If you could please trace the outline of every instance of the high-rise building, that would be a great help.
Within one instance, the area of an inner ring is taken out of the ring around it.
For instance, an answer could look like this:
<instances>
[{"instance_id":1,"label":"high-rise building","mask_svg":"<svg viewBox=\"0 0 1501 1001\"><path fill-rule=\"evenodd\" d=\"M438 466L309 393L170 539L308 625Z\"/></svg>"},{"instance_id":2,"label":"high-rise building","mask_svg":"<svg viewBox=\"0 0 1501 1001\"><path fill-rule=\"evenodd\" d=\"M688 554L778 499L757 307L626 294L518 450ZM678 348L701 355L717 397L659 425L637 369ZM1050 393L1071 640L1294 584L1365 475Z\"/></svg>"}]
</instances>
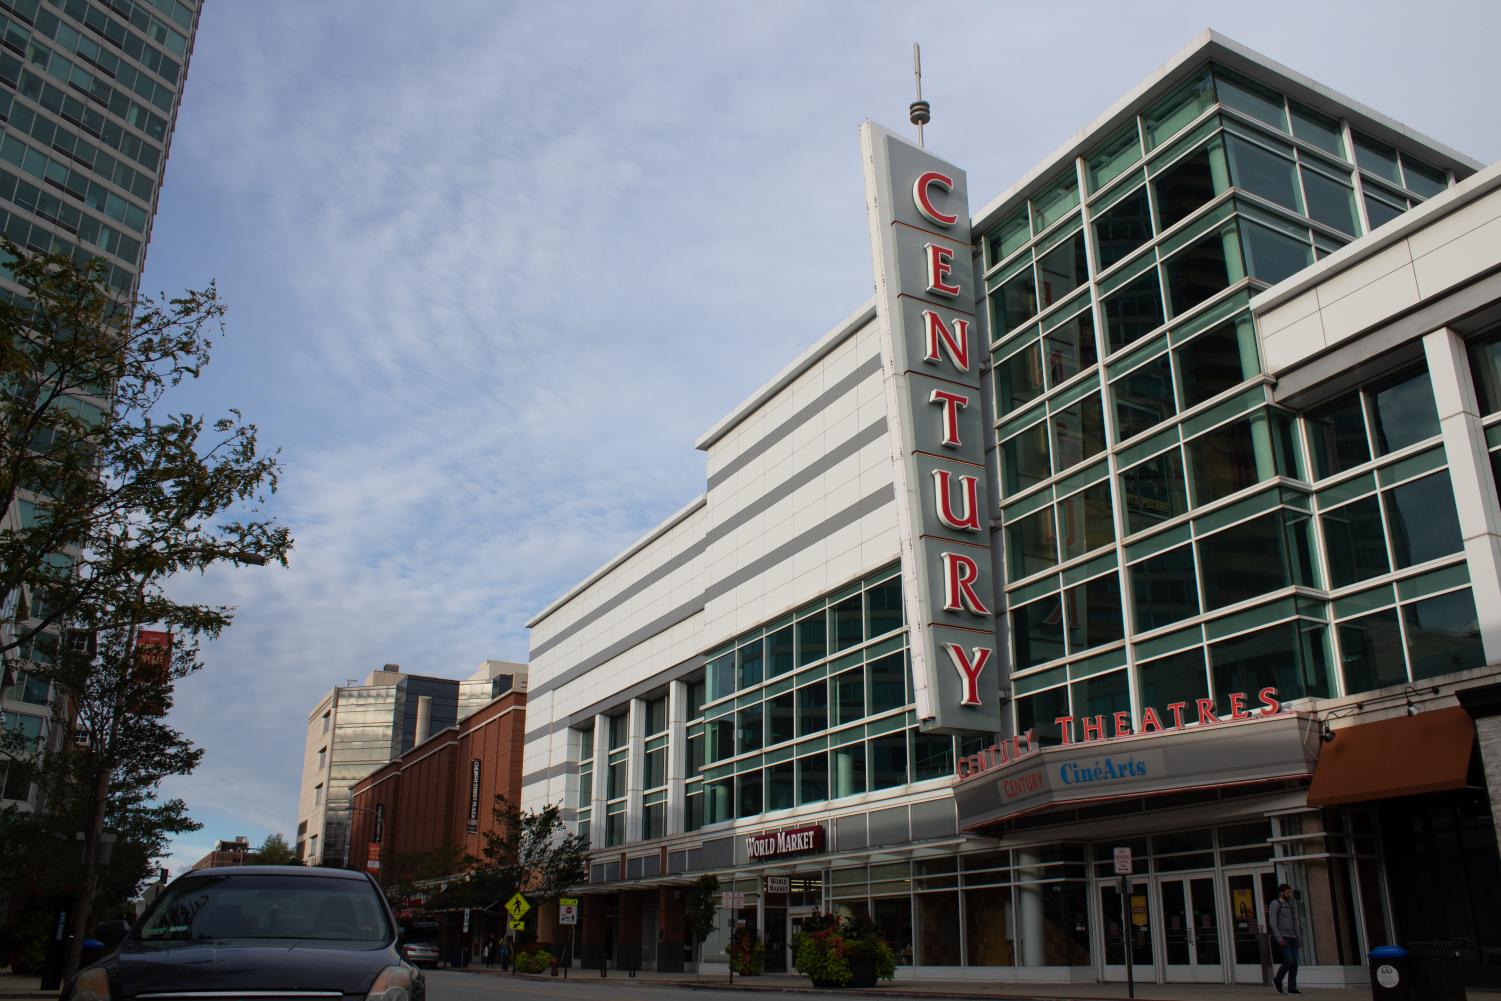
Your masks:
<instances>
[{"instance_id":1,"label":"high-rise building","mask_svg":"<svg viewBox=\"0 0 1501 1001\"><path fill-rule=\"evenodd\" d=\"M1501 982L1501 929L1491 915L1501 888L1501 509L1491 471L1501 468L1501 168L1482 165L1226 38L1207 32L1000 196L972 210L963 171L874 125L863 136L877 294L698 439L707 461L706 492L533 618L523 806L557 803L594 849L578 927L580 959L678 969L695 954L684 935L682 886L709 872L742 897L703 949L704 964L725 964L728 929L744 923L765 942L767 969L787 969L791 936L813 912L869 915L896 952L899 975L1014 982L1122 980L1147 980L1262 984L1267 905L1282 882L1295 889L1307 983L1363 984L1371 946L1445 940L1471 983Z\"/></svg>"},{"instance_id":2,"label":"high-rise building","mask_svg":"<svg viewBox=\"0 0 1501 1001\"><path fill-rule=\"evenodd\" d=\"M125 298L134 295L142 269L200 15L200 0L3 0L0 9L0 233L24 248L70 256L80 262L97 257L108 263L108 282ZM57 643L56 633L46 632L15 653L13 683L3 690L6 726L32 738L38 751L57 748L64 737L56 723L51 686L24 671L26 661L50 662ZM0 804L33 809L34 789L16 769L0 780ZM0 515L12 527L28 516L24 500ZM0 294L11 295L19 289L0 265ZM10 595L0 620L9 624L21 595Z\"/></svg>"},{"instance_id":3,"label":"high-rise building","mask_svg":"<svg viewBox=\"0 0 1501 1001\"><path fill-rule=\"evenodd\" d=\"M343 866L347 861L352 786L360 780L438 732L451 728L507 690L525 691L527 666L487 659L469 678L462 680L404 673L393 663L369 674L362 684L352 682L331 689L315 706L308 718L295 850L308 864Z\"/></svg>"}]
</instances>

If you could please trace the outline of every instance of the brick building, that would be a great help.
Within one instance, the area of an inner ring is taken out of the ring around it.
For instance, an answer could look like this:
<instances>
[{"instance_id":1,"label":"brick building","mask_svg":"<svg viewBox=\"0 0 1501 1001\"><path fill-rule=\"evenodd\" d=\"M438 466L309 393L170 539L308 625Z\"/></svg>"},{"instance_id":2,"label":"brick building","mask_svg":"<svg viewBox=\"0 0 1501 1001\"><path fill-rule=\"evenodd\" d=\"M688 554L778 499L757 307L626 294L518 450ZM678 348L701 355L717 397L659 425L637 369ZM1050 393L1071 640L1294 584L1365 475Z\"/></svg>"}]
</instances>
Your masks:
<instances>
[{"instance_id":1,"label":"brick building","mask_svg":"<svg viewBox=\"0 0 1501 1001\"><path fill-rule=\"evenodd\" d=\"M497 795L519 803L526 692L514 690L503 693L453 726L443 729L355 784L352 791L352 822L349 867L369 870L385 886L439 878L455 873L464 855L480 855L484 834L495 828L492 811ZM504 935L504 913L472 915L468 946L490 935ZM460 926L457 920L443 920L445 959L460 942Z\"/></svg>"}]
</instances>

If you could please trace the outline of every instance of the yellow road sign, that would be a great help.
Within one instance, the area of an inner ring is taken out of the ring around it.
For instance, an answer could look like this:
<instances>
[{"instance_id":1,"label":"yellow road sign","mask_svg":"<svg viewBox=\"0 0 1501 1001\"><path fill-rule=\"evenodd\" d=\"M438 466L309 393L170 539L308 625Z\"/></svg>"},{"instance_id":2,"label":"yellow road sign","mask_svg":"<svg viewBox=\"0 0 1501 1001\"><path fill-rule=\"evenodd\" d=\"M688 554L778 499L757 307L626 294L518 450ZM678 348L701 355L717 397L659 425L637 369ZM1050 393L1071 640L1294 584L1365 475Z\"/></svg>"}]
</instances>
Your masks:
<instances>
[{"instance_id":1,"label":"yellow road sign","mask_svg":"<svg viewBox=\"0 0 1501 1001\"><path fill-rule=\"evenodd\" d=\"M518 892L509 899L505 905L506 911L515 919L520 920L531 908L531 904Z\"/></svg>"},{"instance_id":2,"label":"yellow road sign","mask_svg":"<svg viewBox=\"0 0 1501 1001\"><path fill-rule=\"evenodd\" d=\"M559 901L560 906L567 906L578 907L578 898L561 897Z\"/></svg>"},{"instance_id":3,"label":"yellow road sign","mask_svg":"<svg viewBox=\"0 0 1501 1001\"><path fill-rule=\"evenodd\" d=\"M525 928L525 921L518 919L514 919L508 922L509 929L515 931L523 931Z\"/></svg>"}]
</instances>

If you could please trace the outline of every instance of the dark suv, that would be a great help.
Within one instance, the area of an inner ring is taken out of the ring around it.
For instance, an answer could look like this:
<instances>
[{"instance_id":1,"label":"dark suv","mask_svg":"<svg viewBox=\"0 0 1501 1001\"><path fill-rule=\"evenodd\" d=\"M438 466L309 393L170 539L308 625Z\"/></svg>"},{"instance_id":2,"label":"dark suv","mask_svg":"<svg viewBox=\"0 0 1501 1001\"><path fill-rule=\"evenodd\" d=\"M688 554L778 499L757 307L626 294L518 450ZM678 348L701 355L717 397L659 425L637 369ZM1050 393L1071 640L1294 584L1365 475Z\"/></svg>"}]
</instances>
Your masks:
<instances>
[{"instance_id":1,"label":"dark suv","mask_svg":"<svg viewBox=\"0 0 1501 1001\"><path fill-rule=\"evenodd\" d=\"M169 995L176 1001L221 998L240 992L270 992L287 1001L424 1001L423 974L399 955L397 925L379 888L368 875L344 870L285 866L248 866L196 870L176 878L119 942L117 951L79 973L63 992L64 1001L121 1001L147 995Z\"/></svg>"}]
</instances>

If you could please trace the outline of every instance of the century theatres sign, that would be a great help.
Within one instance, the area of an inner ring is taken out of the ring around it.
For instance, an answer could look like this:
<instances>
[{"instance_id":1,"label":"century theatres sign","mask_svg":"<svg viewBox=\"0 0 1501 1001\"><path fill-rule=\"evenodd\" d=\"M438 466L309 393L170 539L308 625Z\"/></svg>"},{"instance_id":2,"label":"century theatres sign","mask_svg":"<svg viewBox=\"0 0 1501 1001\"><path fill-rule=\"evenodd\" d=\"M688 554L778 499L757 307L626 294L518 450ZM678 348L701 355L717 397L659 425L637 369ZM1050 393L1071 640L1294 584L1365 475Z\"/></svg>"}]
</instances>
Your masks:
<instances>
[{"instance_id":1,"label":"century theatres sign","mask_svg":"<svg viewBox=\"0 0 1501 1001\"><path fill-rule=\"evenodd\" d=\"M867 120L861 129L878 314L883 331L883 365L915 700L922 728L942 732L998 732L1002 725L994 619L980 378L983 345L976 323L976 302L965 174Z\"/></svg>"},{"instance_id":2,"label":"century theatres sign","mask_svg":"<svg viewBox=\"0 0 1501 1001\"><path fill-rule=\"evenodd\" d=\"M819 824L770 832L765 832L746 836L746 860L777 857L823 851L824 847L824 828Z\"/></svg>"}]
</instances>

